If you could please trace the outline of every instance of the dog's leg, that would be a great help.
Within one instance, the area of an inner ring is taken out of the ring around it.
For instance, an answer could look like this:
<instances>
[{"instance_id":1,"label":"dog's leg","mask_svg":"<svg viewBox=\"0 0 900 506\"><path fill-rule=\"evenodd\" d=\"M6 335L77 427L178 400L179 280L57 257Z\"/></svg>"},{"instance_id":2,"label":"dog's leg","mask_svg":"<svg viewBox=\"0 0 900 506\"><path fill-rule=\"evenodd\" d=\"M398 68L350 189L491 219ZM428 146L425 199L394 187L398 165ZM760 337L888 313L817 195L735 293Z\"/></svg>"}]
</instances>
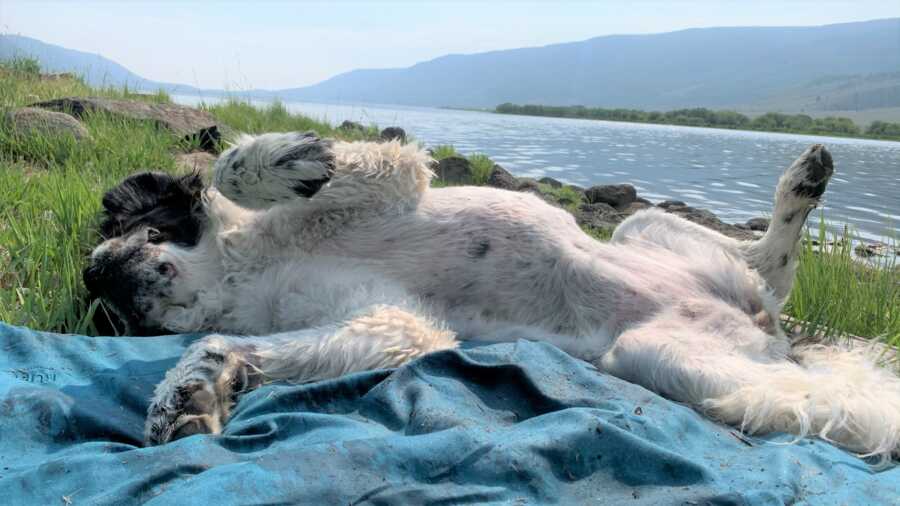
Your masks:
<instances>
[{"instance_id":1,"label":"dog's leg","mask_svg":"<svg viewBox=\"0 0 900 506\"><path fill-rule=\"evenodd\" d=\"M393 306L375 306L343 324L258 338L208 336L190 347L176 366L157 387L145 425L145 437L148 445L160 444L197 433L219 433L229 418L232 408L240 395L256 388L266 381L280 380L299 383L337 377L348 373L381 368L396 367L429 352L456 347L455 335L427 318Z\"/></svg>"},{"instance_id":2,"label":"dog's leg","mask_svg":"<svg viewBox=\"0 0 900 506\"><path fill-rule=\"evenodd\" d=\"M807 216L820 200L833 173L833 164L831 155L820 143L808 148L787 170L780 179L776 188L773 215L768 230L759 241L742 245L745 257L751 267L755 268L774 291L777 299L783 303L790 293L797 265L798 247L802 232Z\"/></svg>"},{"instance_id":3,"label":"dog's leg","mask_svg":"<svg viewBox=\"0 0 900 506\"><path fill-rule=\"evenodd\" d=\"M861 352L851 352L835 348L818 347L798 352L799 364L788 360L784 343L757 328L747 315L735 313L715 300L705 309L683 307L664 314L654 320L623 333L598 364L605 372L643 386L676 401L687 403L717 419L753 434L787 432L802 436L816 436L858 453L886 458L900 454L900 379L886 370L879 368Z\"/></svg>"},{"instance_id":4,"label":"dog's leg","mask_svg":"<svg viewBox=\"0 0 900 506\"><path fill-rule=\"evenodd\" d=\"M314 132L300 133L266 133L257 137L245 136L234 146L222 153L214 165L213 183L220 193L244 208L253 209L265 209L283 202L312 197L330 180L335 170L335 159L332 140L320 139Z\"/></svg>"},{"instance_id":5,"label":"dog's leg","mask_svg":"<svg viewBox=\"0 0 900 506\"><path fill-rule=\"evenodd\" d=\"M699 249L703 250L716 246L730 254L739 255L741 242L708 228L657 208L640 211L629 217L616 227L610 240L613 243L644 245L651 247L661 247L685 256L693 256Z\"/></svg>"},{"instance_id":6,"label":"dog's leg","mask_svg":"<svg viewBox=\"0 0 900 506\"><path fill-rule=\"evenodd\" d=\"M331 210L339 208L363 208L370 211L386 208L403 208L415 203L428 187L433 174L429 168L431 157L417 145L403 145L396 141L380 143L368 142L337 142L321 139L311 133L271 133L254 137L246 136L236 145L221 155L215 166L214 185L222 194L242 207L253 209L265 209L280 203L290 202L306 210Z\"/></svg>"}]
</instances>

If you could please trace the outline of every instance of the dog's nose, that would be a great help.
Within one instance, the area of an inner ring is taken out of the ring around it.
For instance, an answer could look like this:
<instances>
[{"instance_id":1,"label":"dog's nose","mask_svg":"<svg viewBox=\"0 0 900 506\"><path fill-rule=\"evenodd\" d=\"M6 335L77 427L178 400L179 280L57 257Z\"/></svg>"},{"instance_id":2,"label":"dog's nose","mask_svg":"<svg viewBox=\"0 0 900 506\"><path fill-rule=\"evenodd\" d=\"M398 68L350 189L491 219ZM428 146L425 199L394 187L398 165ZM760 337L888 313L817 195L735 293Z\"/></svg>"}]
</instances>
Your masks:
<instances>
[{"instance_id":1,"label":"dog's nose","mask_svg":"<svg viewBox=\"0 0 900 506\"><path fill-rule=\"evenodd\" d=\"M104 274L104 269L100 266L96 264L90 264L83 272L83 280L88 291L95 294L100 293L104 284L106 276Z\"/></svg>"}]
</instances>

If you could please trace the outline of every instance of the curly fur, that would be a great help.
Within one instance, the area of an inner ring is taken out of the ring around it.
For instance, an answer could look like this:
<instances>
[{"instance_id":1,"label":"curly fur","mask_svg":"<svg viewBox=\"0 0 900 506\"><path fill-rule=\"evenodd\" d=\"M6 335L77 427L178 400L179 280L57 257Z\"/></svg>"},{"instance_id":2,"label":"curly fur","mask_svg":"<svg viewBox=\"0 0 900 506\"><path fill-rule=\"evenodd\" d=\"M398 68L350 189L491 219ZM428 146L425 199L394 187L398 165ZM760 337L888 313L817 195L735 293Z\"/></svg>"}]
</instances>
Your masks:
<instances>
[{"instance_id":1,"label":"curly fur","mask_svg":"<svg viewBox=\"0 0 900 506\"><path fill-rule=\"evenodd\" d=\"M206 227L194 246L150 241L146 227L105 241L92 255L93 285L131 286L131 292L109 290L105 297L111 306L130 309L129 319L146 328L259 335L250 339L215 335L195 344L157 390L147 421L147 442L160 443L198 432L219 432L240 393L270 379L305 382L376 367L394 367L424 353L455 346L457 339L477 338L498 341L522 338L546 340L614 375L632 381L752 433L780 430L820 437L859 453L887 458L900 450L900 380L859 353L828 347L793 351L776 322L795 276L797 245L806 215L816 205L833 170L830 156L822 146L811 146L785 173L776 189L774 219L763 239L741 243L662 211L642 211L621 224L608 244L586 237L569 214L531 195L488 188L429 188L431 159L418 147L398 143L345 143L322 140L311 134L268 134L244 139L221 156L215 165L215 185L203 197Z\"/></svg>"}]
</instances>

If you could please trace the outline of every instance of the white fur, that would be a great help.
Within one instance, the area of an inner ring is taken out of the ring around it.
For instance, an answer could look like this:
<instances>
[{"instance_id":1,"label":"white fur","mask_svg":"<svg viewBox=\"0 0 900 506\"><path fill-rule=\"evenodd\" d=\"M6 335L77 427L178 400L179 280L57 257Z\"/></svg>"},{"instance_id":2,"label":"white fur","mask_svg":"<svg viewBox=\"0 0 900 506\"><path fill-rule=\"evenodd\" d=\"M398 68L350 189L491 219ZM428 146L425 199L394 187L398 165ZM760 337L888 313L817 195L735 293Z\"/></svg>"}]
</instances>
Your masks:
<instances>
[{"instance_id":1,"label":"white fur","mask_svg":"<svg viewBox=\"0 0 900 506\"><path fill-rule=\"evenodd\" d=\"M659 210L640 212L619 225L610 243L600 243L583 234L571 216L531 195L486 188L429 189L429 157L417 147L388 143L336 143L329 145L335 160L332 180L308 200L283 191L309 176L310 169L269 171L270 160L258 153L283 153L297 137L270 134L245 141L234 149L250 150L241 170L253 174L253 182L209 190L206 204L211 224L197 248L187 250L164 244L164 257L178 268L176 299L159 303L168 308L160 323L174 331L208 330L230 334L279 334L255 338L211 337L195 345L159 387L147 424L149 440L162 443L197 415L180 414L184 386L200 382L202 395L217 399L202 430L217 432L227 419L232 396L229 378L248 368L267 378L309 381L376 367L396 366L424 353L455 346L455 337L500 341L522 338L546 340L616 376L642 385L752 433L783 431L821 437L856 452L887 458L900 451L900 380L858 353L827 347L796 351L800 363L792 362L790 346L777 321L793 280L797 243L805 214L818 199L795 194L799 184L831 176L808 168L825 153L821 146L808 149L785 174L777 190L772 226L759 242L739 242ZM233 181L236 177L223 155L216 167L216 181ZM209 349L237 359L210 363Z\"/></svg>"}]
</instances>

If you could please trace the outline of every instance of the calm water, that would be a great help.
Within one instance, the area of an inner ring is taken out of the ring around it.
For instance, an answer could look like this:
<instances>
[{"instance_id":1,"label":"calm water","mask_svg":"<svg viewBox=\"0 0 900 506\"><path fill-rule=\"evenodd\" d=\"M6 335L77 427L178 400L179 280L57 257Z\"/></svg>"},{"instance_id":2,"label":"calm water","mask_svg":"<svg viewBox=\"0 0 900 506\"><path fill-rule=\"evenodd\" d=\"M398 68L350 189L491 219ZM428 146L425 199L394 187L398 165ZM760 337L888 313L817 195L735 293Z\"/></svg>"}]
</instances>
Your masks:
<instances>
[{"instance_id":1,"label":"calm water","mask_svg":"<svg viewBox=\"0 0 900 506\"><path fill-rule=\"evenodd\" d=\"M639 195L654 201L676 198L696 207L708 208L728 222L742 222L754 216L768 216L771 211L773 189L781 172L811 143L826 143L835 160L836 172L827 191L824 207L826 222L850 224L861 237L868 239L900 238L900 142L890 142L798 135L566 119L499 115L489 113L408 107L286 103L288 109L337 124L347 119L366 124L403 127L408 134L430 146L450 143L463 153L483 152L517 176L548 177L583 186L627 182L637 187ZM176 97L180 102L197 103L195 97ZM813 224L819 220L816 212L810 220Z\"/></svg>"}]
</instances>

